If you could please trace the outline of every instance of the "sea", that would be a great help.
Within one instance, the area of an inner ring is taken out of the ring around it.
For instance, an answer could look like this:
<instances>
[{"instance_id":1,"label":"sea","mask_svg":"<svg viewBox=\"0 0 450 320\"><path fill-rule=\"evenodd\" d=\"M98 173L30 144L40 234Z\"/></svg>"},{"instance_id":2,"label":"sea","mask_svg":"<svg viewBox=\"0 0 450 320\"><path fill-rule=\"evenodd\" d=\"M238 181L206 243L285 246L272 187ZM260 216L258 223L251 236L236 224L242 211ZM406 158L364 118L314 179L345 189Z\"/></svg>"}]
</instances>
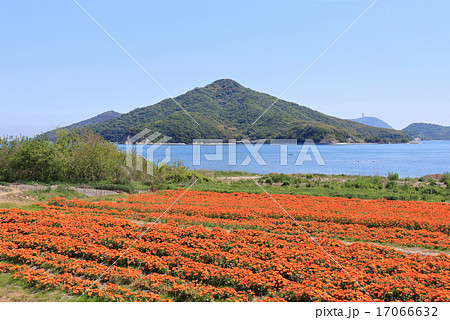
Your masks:
<instances>
[{"instance_id":1,"label":"sea","mask_svg":"<svg viewBox=\"0 0 450 320\"><path fill-rule=\"evenodd\" d=\"M450 172L450 141L424 141L416 144L335 144L325 145L303 144L284 145L276 144L221 144L187 145L172 144L156 145L117 145L118 149L124 151L132 150L153 162L162 164L179 162L190 168L220 171L241 171L259 174L278 173L311 173L357 175L374 175L385 176L389 173L398 173L401 178L416 178L430 174Z\"/></svg>"}]
</instances>

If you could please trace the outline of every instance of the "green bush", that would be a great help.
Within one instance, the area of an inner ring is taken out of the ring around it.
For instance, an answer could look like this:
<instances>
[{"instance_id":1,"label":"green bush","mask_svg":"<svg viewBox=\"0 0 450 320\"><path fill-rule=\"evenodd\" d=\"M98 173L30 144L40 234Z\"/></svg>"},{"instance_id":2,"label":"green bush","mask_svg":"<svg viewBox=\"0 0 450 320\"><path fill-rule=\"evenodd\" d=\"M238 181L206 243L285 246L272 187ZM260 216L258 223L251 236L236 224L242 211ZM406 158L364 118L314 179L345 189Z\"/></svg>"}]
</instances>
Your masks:
<instances>
[{"instance_id":1,"label":"green bush","mask_svg":"<svg viewBox=\"0 0 450 320\"><path fill-rule=\"evenodd\" d=\"M434 187L426 187L421 190L421 193L425 195L436 195L441 194L441 190L438 189Z\"/></svg>"},{"instance_id":2,"label":"green bush","mask_svg":"<svg viewBox=\"0 0 450 320\"><path fill-rule=\"evenodd\" d=\"M440 179L440 183L441 182L447 185L448 188L450 185L450 172L444 172L442 178Z\"/></svg>"},{"instance_id":3,"label":"green bush","mask_svg":"<svg viewBox=\"0 0 450 320\"><path fill-rule=\"evenodd\" d=\"M390 180L389 180L386 185L386 189L395 190L398 188L398 185L396 181Z\"/></svg>"},{"instance_id":4,"label":"green bush","mask_svg":"<svg viewBox=\"0 0 450 320\"><path fill-rule=\"evenodd\" d=\"M94 133L86 130L76 130L70 131L56 130L56 139L52 142L45 136L40 136L33 139L24 137L0 139L0 180L11 182L21 181L52 182L65 182L88 183L97 182L96 188L125 191L131 193L137 191L133 181L140 182L140 186L157 186L171 184L185 184L198 178L202 181L210 180L196 171L184 167L179 161L171 164L157 165L149 162L132 153L132 167L126 167L126 154L118 150L116 146ZM134 169L138 159L143 161L142 171ZM149 166L153 167L153 175L147 174Z\"/></svg>"},{"instance_id":5,"label":"green bush","mask_svg":"<svg viewBox=\"0 0 450 320\"><path fill-rule=\"evenodd\" d=\"M394 181L398 181L399 179L399 174L394 172L388 172L387 176L388 180Z\"/></svg>"},{"instance_id":6,"label":"green bush","mask_svg":"<svg viewBox=\"0 0 450 320\"><path fill-rule=\"evenodd\" d=\"M260 180L260 182L267 183L267 184L271 184L273 183L273 179L270 177L262 177Z\"/></svg>"},{"instance_id":7,"label":"green bush","mask_svg":"<svg viewBox=\"0 0 450 320\"><path fill-rule=\"evenodd\" d=\"M406 184L402 184L400 188L404 191L408 191L412 188L411 187L409 184L405 183Z\"/></svg>"},{"instance_id":8,"label":"green bush","mask_svg":"<svg viewBox=\"0 0 450 320\"><path fill-rule=\"evenodd\" d=\"M53 142L49 140L47 136L39 136L35 138L20 137L14 138L3 138L0 142L0 179L6 181L37 181L41 182L60 181L82 182L108 180L116 182L124 182L126 178L123 168L125 160L125 154L121 152L113 145L94 133L82 130L68 132L58 129L56 133L57 139Z\"/></svg>"}]
</instances>

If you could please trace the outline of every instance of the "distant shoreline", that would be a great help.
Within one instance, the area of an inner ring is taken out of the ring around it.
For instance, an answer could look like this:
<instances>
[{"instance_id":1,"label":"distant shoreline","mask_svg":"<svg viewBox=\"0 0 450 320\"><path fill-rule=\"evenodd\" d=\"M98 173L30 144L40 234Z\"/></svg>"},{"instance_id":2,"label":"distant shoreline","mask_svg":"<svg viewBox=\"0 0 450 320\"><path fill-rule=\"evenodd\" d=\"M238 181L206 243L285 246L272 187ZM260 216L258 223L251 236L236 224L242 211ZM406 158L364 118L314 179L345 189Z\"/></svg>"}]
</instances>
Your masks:
<instances>
[{"instance_id":1,"label":"distant shoreline","mask_svg":"<svg viewBox=\"0 0 450 320\"><path fill-rule=\"evenodd\" d=\"M450 141L450 140L423 140L416 142L409 141L411 142L387 142L389 143L383 142L349 142L323 143L317 142L316 145L374 145L386 145L393 144L397 145L404 144L422 144L423 142L444 141ZM127 146L151 145L183 145L187 146L198 145L202 146L203 145L214 145L221 144L226 145L239 144L244 144L243 142L229 143L231 142L211 143L196 143L198 144L190 143L152 143L144 144L146 143L128 144L116 142L112 142L113 144ZM270 140L263 143L270 145ZM305 143L298 143L295 145L302 145ZM250 141L253 144L258 142L256 141Z\"/></svg>"}]
</instances>

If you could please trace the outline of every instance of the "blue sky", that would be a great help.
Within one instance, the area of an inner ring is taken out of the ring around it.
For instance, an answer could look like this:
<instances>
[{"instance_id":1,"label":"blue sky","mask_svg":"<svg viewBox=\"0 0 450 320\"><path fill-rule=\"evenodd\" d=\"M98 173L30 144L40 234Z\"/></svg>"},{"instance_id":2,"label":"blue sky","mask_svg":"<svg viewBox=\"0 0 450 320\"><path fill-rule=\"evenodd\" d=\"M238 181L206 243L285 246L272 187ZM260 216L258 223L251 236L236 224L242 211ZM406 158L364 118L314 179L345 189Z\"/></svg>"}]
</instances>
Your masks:
<instances>
[{"instance_id":1,"label":"blue sky","mask_svg":"<svg viewBox=\"0 0 450 320\"><path fill-rule=\"evenodd\" d=\"M332 1L300 0L256 1L246 0L198 1L144 1L78 0L173 96L222 78L232 78L247 87L278 96L373 2L360 0ZM0 5L0 34L2 45L0 52L0 135L35 134L82 120L108 110L123 112L155 103L168 96L141 70L70 0L2 1ZM427 122L450 125L450 18L450 2L443 0L380 0L283 98L341 118L355 118L362 114L379 117L399 130L412 122Z\"/></svg>"}]
</instances>

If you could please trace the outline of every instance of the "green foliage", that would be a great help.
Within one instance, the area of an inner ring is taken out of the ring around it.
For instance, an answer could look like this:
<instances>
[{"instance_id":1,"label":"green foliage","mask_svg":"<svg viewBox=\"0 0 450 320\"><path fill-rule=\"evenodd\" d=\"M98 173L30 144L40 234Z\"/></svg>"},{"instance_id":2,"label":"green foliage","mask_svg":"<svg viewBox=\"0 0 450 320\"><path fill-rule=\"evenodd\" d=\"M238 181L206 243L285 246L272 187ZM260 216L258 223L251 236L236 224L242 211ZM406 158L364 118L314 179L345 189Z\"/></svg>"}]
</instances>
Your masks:
<instances>
[{"instance_id":1,"label":"green foliage","mask_svg":"<svg viewBox=\"0 0 450 320\"><path fill-rule=\"evenodd\" d=\"M398 181L399 179L399 174L394 172L388 172L387 175L388 180L394 181Z\"/></svg>"},{"instance_id":2,"label":"green foliage","mask_svg":"<svg viewBox=\"0 0 450 320\"><path fill-rule=\"evenodd\" d=\"M92 118L79 122L73 124L63 128L61 128L62 130L69 131L74 129L78 129L89 125L92 125L100 123L119 117L121 114L114 111L108 111L103 113L102 113ZM58 129L44 133L43 135L47 135L50 140L55 140L56 138L56 134Z\"/></svg>"},{"instance_id":3,"label":"green foliage","mask_svg":"<svg viewBox=\"0 0 450 320\"><path fill-rule=\"evenodd\" d=\"M377 176L373 177L366 177L356 176L355 178L346 180L343 185L345 188L352 189L373 190L379 190L384 189L384 185L382 180L381 177Z\"/></svg>"},{"instance_id":4,"label":"green foliage","mask_svg":"<svg viewBox=\"0 0 450 320\"><path fill-rule=\"evenodd\" d=\"M283 174L269 174L260 178L259 182L268 193L275 194L289 194L322 196L352 198L373 199L384 198L390 200L420 200L434 202L441 202L450 201L450 189L436 186L432 187L424 183L417 185L418 179L402 179L398 182L379 176L363 176L327 175L317 174L313 175L291 174L287 175ZM202 182L195 185L192 190L198 190L222 192L239 192L258 193L263 192L252 180L231 181L213 180L206 182Z\"/></svg>"},{"instance_id":5,"label":"green foliage","mask_svg":"<svg viewBox=\"0 0 450 320\"><path fill-rule=\"evenodd\" d=\"M213 174L214 177L235 177L248 176L252 176L252 174L244 171L214 171ZM198 170L199 172L204 174L205 175L209 174L208 173L207 171Z\"/></svg>"},{"instance_id":6,"label":"green foliage","mask_svg":"<svg viewBox=\"0 0 450 320\"><path fill-rule=\"evenodd\" d=\"M440 179L440 183L441 182L447 185L447 187L450 187L450 172L444 172L442 178Z\"/></svg>"},{"instance_id":7,"label":"green foliage","mask_svg":"<svg viewBox=\"0 0 450 320\"><path fill-rule=\"evenodd\" d=\"M440 190L434 187L430 186L431 187L427 187L421 190L422 195L423 194L432 195L436 195L441 194Z\"/></svg>"},{"instance_id":8,"label":"green foliage","mask_svg":"<svg viewBox=\"0 0 450 320\"><path fill-rule=\"evenodd\" d=\"M139 184L135 182L125 183L127 184L118 183L114 183L106 181L101 181L97 182L92 182L88 183L88 186L93 188L96 189L104 190L117 191L122 191L128 193L135 193L139 190L144 190L148 189L148 186L143 185L139 185Z\"/></svg>"},{"instance_id":9,"label":"green foliage","mask_svg":"<svg viewBox=\"0 0 450 320\"><path fill-rule=\"evenodd\" d=\"M15 279L12 273L2 273L0 276L0 295L3 299L3 301L18 302L39 302L62 301L75 301L77 298L60 289L45 289L33 287L29 282L27 282L22 279Z\"/></svg>"},{"instance_id":10,"label":"green foliage","mask_svg":"<svg viewBox=\"0 0 450 320\"><path fill-rule=\"evenodd\" d=\"M154 165L153 175L151 178L153 179L152 184L159 187L159 188L163 188L169 184L186 184L187 182L192 183L198 179L198 181L210 181L210 178L207 177L194 170L188 169L187 167L183 166L181 162L176 162L170 165L164 164L166 165L160 166Z\"/></svg>"},{"instance_id":11,"label":"green foliage","mask_svg":"<svg viewBox=\"0 0 450 320\"><path fill-rule=\"evenodd\" d=\"M23 210L34 211L38 211L42 209L38 206L37 205L23 204L16 202L1 202L0 204L0 208L4 209L15 208Z\"/></svg>"},{"instance_id":12,"label":"green foliage","mask_svg":"<svg viewBox=\"0 0 450 320\"><path fill-rule=\"evenodd\" d=\"M198 125L184 113L176 103L169 98L154 105L136 109L119 117L98 124L87 126L110 141L122 142L145 128L155 131L172 138L171 142L192 143L193 139L207 138L212 139L252 139L293 138L301 141L312 139L316 142L346 142L350 139L359 142L408 142L409 136L401 131L371 127L352 121L335 118L294 103L280 100L254 125L251 124L277 99L275 97L246 88L234 81L223 79L201 88L197 88L175 98L177 102L197 120Z\"/></svg>"},{"instance_id":13,"label":"green foliage","mask_svg":"<svg viewBox=\"0 0 450 320\"><path fill-rule=\"evenodd\" d=\"M389 180L386 185L386 189L396 190L398 187L398 186L397 182L393 180Z\"/></svg>"},{"instance_id":14,"label":"green foliage","mask_svg":"<svg viewBox=\"0 0 450 320\"><path fill-rule=\"evenodd\" d=\"M4 138L0 140L0 181L17 182L15 181L56 182L87 183L97 189L118 190L133 193L141 189L147 189L153 186L158 186L184 184L195 181L198 177L203 182L209 179L198 172L185 167L179 162L161 165L154 164L142 159L143 165L142 171L126 167L126 154L118 150L116 146L94 133L83 129L68 131L59 129L55 133L57 140L51 141L44 135L34 139L23 137L11 138ZM131 160L135 166L139 157L134 154ZM153 169L153 175L147 174L150 165ZM66 195L71 198L71 193Z\"/></svg>"},{"instance_id":15,"label":"green foliage","mask_svg":"<svg viewBox=\"0 0 450 320\"><path fill-rule=\"evenodd\" d=\"M52 154L52 147L48 140L43 137L32 139L24 137L19 137L15 139L10 139L5 137L0 142L0 179L4 181L14 181L25 178L25 179L41 181L47 181L53 175L55 170L52 166L53 159Z\"/></svg>"},{"instance_id":16,"label":"green foliage","mask_svg":"<svg viewBox=\"0 0 450 320\"><path fill-rule=\"evenodd\" d=\"M443 126L434 124L422 123L414 123L406 127L402 131L415 138L420 138L424 140L450 140L450 126Z\"/></svg>"},{"instance_id":17,"label":"green foliage","mask_svg":"<svg viewBox=\"0 0 450 320\"><path fill-rule=\"evenodd\" d=\"M60 129L56 133L57 139L53 143L45 136L39 136L33 139L24 137L12 138L3 138L0 142L0 179L4 181L15 181L28 180L44 182L57 181L92 181L109 180L117 182L124 181L125 177L122 167L126 156L113 145L94 133L83 130L68 132Z\"/></svg>"}]
</instances>

